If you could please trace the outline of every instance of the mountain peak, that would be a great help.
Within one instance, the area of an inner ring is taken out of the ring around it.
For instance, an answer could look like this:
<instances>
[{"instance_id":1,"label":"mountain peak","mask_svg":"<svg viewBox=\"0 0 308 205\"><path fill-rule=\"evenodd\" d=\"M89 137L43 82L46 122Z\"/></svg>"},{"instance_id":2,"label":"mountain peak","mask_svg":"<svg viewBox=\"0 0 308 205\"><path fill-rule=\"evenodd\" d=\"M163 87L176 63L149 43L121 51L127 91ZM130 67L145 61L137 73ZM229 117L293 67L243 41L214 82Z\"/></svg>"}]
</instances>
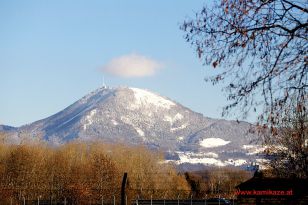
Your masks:
<instances>
[{"instance_id":1,"label":"mountain peak","mask_svg":"<svg viewBox=\"0 0 308 205\"><path fill-rule=\"evenodd\" d=\"M134 92L135 101L133 105L133 106L138 107L148 104L159 107L167 109L170 109L171 107L177 105L173 102L172 101L160 96L160 95L154 93L143 89L137 88L128 88Z\"/></svg>"},{"instance_id":2,"label":"mountain peak","mask_svg":"<svg viewBox=\"0 0 308 205\"><path fill-rule=\"evenodd\" d=\"M132 87L126 87L122 86L113 88L113 87L102 86L104 87L99 88L85 96L78 102L82 104L89 103L89 100L95 100L97 103L97 100L105 100L105 97L112 94L114 97L121 96L125 96L123 97L127 99L126 100L130 99L131 100L126 102L127 106L131 109L137 109L141 108L145 106L149 106L156 107L164 109L169 109L173 106L176 106L176 103L166 97L164 97L151 91L144 89Z\"/></svg>"},{"instance_id":3,"label":"mountain peak","mask_svg":"<svg viewBox=\"0 0 308 205\"><path fill-rule=\"evenodd\" d=\"M19 136L19 133L26 133L33 138L40 138L52 144L63 144L75 139L86 141L102 140L109 143L142 144L152 148L173 151L178 154L183 163L189 160L197 162L205 162L197 159L204 155L206 161L209 156L216 158L208 160L208 163L213 162L220 164L229 164L232 162L223 162L240 156L241 162L246 160L244 152L247 152L244 145L248 145L254 136L248 136L247 133L250 127L248 123L238 123L230 121L224 121L208 118L185 107L167 98L153 92L144 89L128 87L121 87L113 88L104 86L95 90L61 111L49 117L21 127L14 130L15 136ZM191 153L199 153L196 155ZM248 155L250 159L252 155Z\"/></svg>"}]
</instances>

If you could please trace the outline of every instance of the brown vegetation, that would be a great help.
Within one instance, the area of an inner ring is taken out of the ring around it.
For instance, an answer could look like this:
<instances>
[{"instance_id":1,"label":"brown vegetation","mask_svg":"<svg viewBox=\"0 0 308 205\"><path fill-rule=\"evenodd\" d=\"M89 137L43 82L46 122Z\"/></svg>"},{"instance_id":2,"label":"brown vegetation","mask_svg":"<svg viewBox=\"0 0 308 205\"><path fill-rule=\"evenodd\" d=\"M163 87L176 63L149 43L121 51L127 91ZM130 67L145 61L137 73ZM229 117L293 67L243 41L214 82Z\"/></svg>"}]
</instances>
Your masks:
<instances>
[{"instance_id":1,"label":"brown vegetation","mask_svg":"<svg viewBox=\"0 0 308 205\"><path fill-rule=\"evenodd\" d=\"M11 145L0 143L0 202L10 204L11 200L16 203L26 200L37 200L38 198L46 200L61 201L65 200L70 204L82 204L97 203L102 200L106 203L111 203L115 197L117 203L119 203L120 196L121 180L124 172L128 172L128 184L126 192L128 200L139 198L176 198L180 193L182 197L187 197L190 192L190 188L184 177L178 174L173 167L163 162L162 154L150 151L143 147L130 147L119 145L109 145L101 143L81 143L75 142L69 144L54 148L41 144L31 144Z\"/></svg>"},{"instance_id":2,"label":"brown vegetation","mask_svg":"<svg viewBox=\"0 0 308 205\"><path fill-rule=\"evenodd\" d=\"M252 177L252 173L250 172L234 168L211 168L211 169L203 171L188 173L185 174L187 181L190 183L194 198L205 198L218 197L220 196L226 198L234 198L235 188L236 186Z\"/></svg>"},{"instance_id":3,"label":"brown vegetation","mask_svg":"<svg viewBox=\"0 0 308 205\"><path fill-rule=\"evenodd\" d=\"M186 199L192 196L199 199L222 196L228 198L232 198L234 193L235 186L251 177L250 173L242 170L227 168L214 168L193 173L179 174L173 166L164 162L163 156L160 152L151 151L144 147L130 147L123 145L113 145L96 142L94 143L74 142L58 147L52 147L42 144L29 144L11 145L0 142L0 204L20 203L24 200L52 200L53 202L66 200L68 204L84 204L99 203L103 200L104 204L113 203L114 198L118 205L120 201L120 195L121 181L124 173L128 172L128 179L126 189L126 197L128 201L139 199Z\"/></svg>"}]
</instances>

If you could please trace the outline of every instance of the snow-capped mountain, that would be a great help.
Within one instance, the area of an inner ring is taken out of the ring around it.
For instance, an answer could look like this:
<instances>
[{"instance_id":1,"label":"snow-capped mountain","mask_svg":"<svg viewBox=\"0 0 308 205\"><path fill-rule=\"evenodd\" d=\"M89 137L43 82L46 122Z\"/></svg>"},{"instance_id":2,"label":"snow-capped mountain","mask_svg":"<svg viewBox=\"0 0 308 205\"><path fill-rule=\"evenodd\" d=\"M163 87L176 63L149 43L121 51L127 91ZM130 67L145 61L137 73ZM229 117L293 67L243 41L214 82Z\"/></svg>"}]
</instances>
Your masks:
<instances>
[{"instance_id":1,"label":"snow-capped mountain","mask_svg":"<svg viewBox=\"0 0 308 205\"><path fill-rule=\"evenodd\" d=\"M213 119L205 117L201 114L195 112L167 98L143 89L122 87L118 88L111 88L103 87L89 94L63 110L49 117L21 127L10 129L9 133L12 138L22 140L23 137L34 139L40 139L46 141L51 144L62 144L75 139L87 141L88 140L102 140L110 143L143 144L153 149L159 149L165 151L167 158L179 164L184 163L198 163L210 165L231 165L240 166L256 160L257 145L250 144L257 139L257 136L248 132L251 125L245 122L239 122Z\"/></svg>"}]
</instances>

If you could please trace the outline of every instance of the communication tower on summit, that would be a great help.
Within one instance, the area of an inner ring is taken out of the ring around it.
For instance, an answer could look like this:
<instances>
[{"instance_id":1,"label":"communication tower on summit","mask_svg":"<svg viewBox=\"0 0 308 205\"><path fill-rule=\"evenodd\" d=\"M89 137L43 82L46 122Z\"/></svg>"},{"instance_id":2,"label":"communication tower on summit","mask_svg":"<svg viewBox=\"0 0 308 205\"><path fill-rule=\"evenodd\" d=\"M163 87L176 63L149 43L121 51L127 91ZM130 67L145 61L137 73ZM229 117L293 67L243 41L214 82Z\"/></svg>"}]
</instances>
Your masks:
<instances>
[{"instance_id":1,"label":"communication tower on summit","mask_svg":"<svg viewBox=\"0 0 308 205\"><path fill-rule=\"evenodd\" d=\"M103 84L102 88L104 89L108 88L107 87L105 83L105 77L103 75Z\"/></svg>"}]
</instances>

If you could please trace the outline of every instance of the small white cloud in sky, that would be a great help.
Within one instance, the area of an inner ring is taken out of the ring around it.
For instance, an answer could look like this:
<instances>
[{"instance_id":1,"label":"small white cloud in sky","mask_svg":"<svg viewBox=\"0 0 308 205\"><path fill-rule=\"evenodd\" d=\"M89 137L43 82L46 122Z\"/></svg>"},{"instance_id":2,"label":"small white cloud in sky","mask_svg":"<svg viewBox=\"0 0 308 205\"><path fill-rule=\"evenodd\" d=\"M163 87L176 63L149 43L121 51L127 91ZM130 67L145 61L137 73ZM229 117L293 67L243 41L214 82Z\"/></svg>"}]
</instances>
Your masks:
<instances>
[{"instance_id":1,"label":"small white cloud in sky","mask_svg":"<svg viewBox=\"0 0 308 205\"><path fill-rule=\"evenodd\" d=\"M163 65L160 63L150 58L141 55L135 54L127 54L129 55L125 55L118 57L114 58L105 65L103 67L103 71L112 75L126 78L151 76L155 74Z\"/></svg>"}]
</instances>

